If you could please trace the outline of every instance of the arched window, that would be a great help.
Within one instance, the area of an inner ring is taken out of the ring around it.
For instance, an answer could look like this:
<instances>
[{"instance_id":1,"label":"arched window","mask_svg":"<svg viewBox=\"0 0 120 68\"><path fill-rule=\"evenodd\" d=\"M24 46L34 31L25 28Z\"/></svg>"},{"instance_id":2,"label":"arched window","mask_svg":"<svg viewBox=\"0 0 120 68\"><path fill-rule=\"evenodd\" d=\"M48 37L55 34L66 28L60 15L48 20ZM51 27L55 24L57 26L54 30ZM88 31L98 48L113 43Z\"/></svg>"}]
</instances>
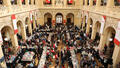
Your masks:
<instances>
[{"instance_id":1,"label":"arched window","mask_svg":"<svg viewBox=\"0 0 120 68\"><path fill-rule=\"evenodd\" d=\"M0 0L0 4L3 4L3 0Z\"/></svg>"},{"instance_id":2,"label":"arched window","mask_svg":"<svg viewBox=\"0 0 120 68\"><path fill-rule=\"evenodd\" d=\"M31 4L31 0L29 0L29 4Z\"/></svg>"},{"instance_id":3,"label":"arched window","mask_svg":"<svg viewBox=\"0 0 120 68\"><path fill-rule=\"evenodd\" d=\"M22 4L25 5L25 0L22 0Z\"/></svg>"},{"instance_id":4,"label":"arched window","mask_svg":"<svg viewBox=\"0 0 120 68\"><path fill-rule=\"evenodd\" d=\"M115 6L119 6L120 4L120 0L114 0Z\"/></svg>"},{"instance_id":5,"label":"arched window","mask_svg":"<svg viewBox=\"0 0 120 68\"><path fill-rule=\"evenodd\" d=\"M13 5L17 5L17 0L11 0L11 4Z\"/></svg>"},{"instance_id":6,"label":"arched window","mask_svg":"<svg viewBox=\"0 0 120 68\"><path fill-rule=\"evenodd\" d=\"M107 0L101 0L101 6L105 6L107 2Z\"/></svg>"},{"instance_id":7,"label":"arched window","mask_svg":"<svg viewBox=\"0 0 120 68\"><path fill-rule=\"evenodd\" d=\"M83 5L85 5L85 0L83 0Z\"/></svg>"},{"instance_id":8,"label":"arched window","mask_svg":"<svg viewBox=\"0 0 120 68\"><path fill-rule=\"evenodd\" d=\"M34 6L35 4L35 0L34 1Z\"/></svg>"},{"instance_id":9,"label":"arched window","mask_svg":"<svg viewBox=\"0 0 120 68\"><path fill-rule=\"evenodd\" d=\"M93 5L96 5L96 0L93 0Z\"/></svg>"},{"instance_id":10,"label":"arched window","mask_svg":"<svg viewBox=\"0 0 120 68\"><path fill-rule=\"evenodd\" d=\"M89 5L89 0L87 1L87 5Z\"/></svg>"}]
</instances>

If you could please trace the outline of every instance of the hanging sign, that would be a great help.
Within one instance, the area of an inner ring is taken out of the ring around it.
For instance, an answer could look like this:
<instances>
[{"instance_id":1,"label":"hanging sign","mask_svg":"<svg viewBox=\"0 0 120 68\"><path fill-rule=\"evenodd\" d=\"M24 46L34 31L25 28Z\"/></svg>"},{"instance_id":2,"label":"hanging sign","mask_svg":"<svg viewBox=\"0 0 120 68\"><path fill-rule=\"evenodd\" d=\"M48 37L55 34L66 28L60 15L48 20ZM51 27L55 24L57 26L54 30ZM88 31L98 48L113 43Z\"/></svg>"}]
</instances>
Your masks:
<instances>
[{"instance_id":1,"label":"hanging sign","mask_svg":"<svg viewBox=\"0 0 120 68\"><path fill-rule=\"evenodd\" d=\"M63 22L65 25L66 21L65 18Z\"/></svg>"},{"instance_id":2,"label":"hanging sign","mask_svg":"<svg viewBox=\"0 0 120 68\"><path fill-rule=\"evenodd\" d=\"M116 33L114 40L114 42L117 46L118 45L120 44L120 21L119 21Z\"/></svg>"},{"instance_id":3,"label":"hanging sign","mask_svg":"<svg viewBox=\"0 0 120 68\"><path fill-rule=\"evenodd\" d=\"M12 20L14 29L14 33L17 34L18 32L16 19L15 15L13 15L15 14L11 15Z\"/></svg>"},{"instance_id":4,"label":"hanging sign","mask_svg":"<svg viewBox=\"0 0 120 68\"><path fill-rule=\"evenodd\" d=\"M88 14L89 14L87 10L86 20L86 24L88 21Z\"/></svg>"},{"instance_id":5,"label":"hanging sign","mask_svg":"<svg viewBox=\"0 0 120 68\"><path fill-rule=\"evenodd\" d=\"M68 0L68 3L72 4L73 2L73 0Z\"/></svg>"},{"instance_id":6,"label":"hanging sign","mask_svg":"<svg viewBox=\"0 0 120 68\"><path fill-rule=\"evenodd\" d=\"M49 5L50 1L51 0L46 0L46 4L47 2Z\"/></svg>"},{"instance_id":7,"label":"hanging sign","mask_svg":"<svg viewBox=\"0 0 120 68\"><path fill-rule=\"evenodd\" d=\"M30 11L30 22L33 23L32 11Z\"/></svg>"},{"instance_id":8,"label":"hanging sign","mask_svg":"<svg viewBox=\"0 0 120 68\"><path fill-rule=\"evenodd\" d=\"M4 43L3 42L2 35L0 31L0 44Z\"/></svg>"},{"instance_id":9,"label":"hanging sign","mask_svg":"<svg viewBox=\"0 0 120 68\"><path fill-rule=\"evenodd\" d=\"M105 19L106 21L106 16L102 16L101 21L100 33L102 34L104 29Z\"/></svg>"}]
</instances>

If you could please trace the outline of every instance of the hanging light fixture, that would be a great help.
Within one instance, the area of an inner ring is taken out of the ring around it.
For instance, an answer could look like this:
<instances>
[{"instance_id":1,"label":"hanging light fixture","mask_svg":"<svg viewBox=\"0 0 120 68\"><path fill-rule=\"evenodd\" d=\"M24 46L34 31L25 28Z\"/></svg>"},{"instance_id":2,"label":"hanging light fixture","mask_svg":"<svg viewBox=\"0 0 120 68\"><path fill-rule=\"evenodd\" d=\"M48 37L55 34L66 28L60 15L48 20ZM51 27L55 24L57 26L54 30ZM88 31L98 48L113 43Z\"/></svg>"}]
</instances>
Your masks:
<instances>
[{"instance_id":1,"label":"hanging light fixture","mask_svg":"<svg viewBox=\"0 0 120 68\"><path fill-rule=\"evenodd\" d=\"M114 39L110 38L109 41L112 41Z\"/></svg>"},{"instance_id":2,"label":"hanging light fixture","mask_svg":"<svg viewBox=\"0 0 120 68\"><path fill-rule=\"evenodd\" d=\"M8 41L8 38L4 38L5 41Z\"/></svg>"},{"instance_id":3,"label":"hanging light fixture","mask_svg":"<svg viewBox=\"0 0 120 68\"><path fill-rule=\"evenodd\" d=\"M89 26L92 27L92 25Z\"/></svg>"},{"instance_id":4,"label":"hanging light fixture","mask_svg":"<svg viewBox=\"0 0 120 68\"><path fill-rule=\"evenodd\" d=\"M28 25L24 25L27 27L28 27Z\"/></svg>"}]
</instances>

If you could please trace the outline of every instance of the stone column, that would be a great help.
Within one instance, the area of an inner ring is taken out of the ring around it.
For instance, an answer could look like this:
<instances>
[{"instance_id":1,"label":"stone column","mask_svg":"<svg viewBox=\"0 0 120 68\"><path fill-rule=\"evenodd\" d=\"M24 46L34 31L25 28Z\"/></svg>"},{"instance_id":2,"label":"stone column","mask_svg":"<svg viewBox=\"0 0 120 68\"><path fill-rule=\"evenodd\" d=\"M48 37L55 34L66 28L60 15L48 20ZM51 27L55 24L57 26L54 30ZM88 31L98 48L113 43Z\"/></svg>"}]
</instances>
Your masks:
<instances>
[{"instance_id":1,"label":"stone column","mask_svg":"<svg viewBox=\"0 0 120 68\"><path fill-rule=\"evenodd\" d=\"M64 4L64 7L68 6L67 5L67 0L63 0Z\"/></svg>"},{"instance_id":2,"label":"stone column","mask_svg":"<svg viewBox=\"0 0 120 68\"><path fill-rule=\"evenodd\" d=\"M99 8L101 5L101 0L97 0L96 3L96 10L99 10Z\"/></svg>"},{"instance_id":3,"label":"stone column","mask_svg":"<svg viewBox=\"0 0 120 68\"><path fill-rule=\"evenodd\" d=\"M113 61L113 68L116 68L116 63L117 65L120 61L120 57L119 59L120 55L120 47L115 44L113 55L112 57Z\"/></svg>"},{"instance_id":4,"label":"stone column","mask_svg":"<svg viewBox=\"0 0 120 68\"><path fill-rule=\"evenodd\" d=\"M33 17L33 29L37 28L36 27L35 17Z\"/></svg>"},{"instance_id":5,"label":"stone column","mask_svg":"<svg viewBox=\"0 0 120 68\"><path fill-rule=\"evenodd\" d=\"M85 6L87 6L88 0L85 0Z\"/></svg>"},{"instance_id":6,"label":"stone column","mask_svg":"<svg viewBox=\"0 0 120 68\"><path fill-rule=\"evenodd\" d=\"M28 7L29 3L29 0L25 0L25 3Z\"/></svg>"},{"instance_id":7,"label":"stone column","mask_svg":"<svg viewBox=\"0 0 120 68\"><path fill-rule=\"evenodd\" d=\"M63 24L66 25L67 21L66 14L62 14L64 15L63 18Z\"/></svg>"},{"instance_id":8,"label":"stone column","mask_svg":"<svg viewBox=\"0 0 120 68\"><path fill-rule=\"evenodd\" d=\"M31 5L34 5L34 0L31 0Z\"/></svg>"},{"instance_id":9,"label":"stone column","mask_svg":"<svg viewBox=\"0 0 120 68\"><path fill-rule=\"evenodd\" d=\"M52 17L52 26L55 26L56 22L55 18L55 14L53 14Z\"/></svg>"},{"instance_id":10,"label":"stone column","mask_svg":"<svg viewBox=\"0 0 120 68\"><path fill-rule=\"evenodd\" d=\"M78 8L82 7L79 5L81 5L81 1L80 0L76 0L75 2L75 6Z\"/></svg>"},{"instance_id":11,"label":"stone column","mask_svg":"<svg viewBox=\"0 0 120 68\"><path fill-rule=\"evenodd\" d=\"M93 0L89 0L89 6L93 6Z\"/></svg>"},{"instance_id":12,"label":"stone column","mask_svg":"<svg viewBox=\"0 0 120 68\"><path fill-rule=\"evenodd\" d=\"M106 39L106 35L105 37L106 34L101 34L99 46L98 45L99 49L99 50L103 50L104 48L105 43Z\"/></svg>"},{"instance_id":13,"label":"stone column","mask_svg":"<svg viewBox=\"0 0 120 68\"><path fill-rule=\"evenodd\" d=\"M0 63L1 66L0 67L3 68L7 68L4 55L3 54L2 47L1 46L3 45L0 45L0 61L3 61L1 62Z\"/></svg>"},{"instance_id":14,"label":"stone column","mask_svg":"<svg viewBox=\"0 0 120 68\"><path fill-rule=\"evenodd\" d=\"M92 29L92 34L91 39L94 40L96 35L96 28L94 27L96 27L94 23Z\"/></svg>"},{"instance_id":15,"label":"stone column","mask_svg":"<svg viewBox=\"0 0 120 68\"><path fill-rule=\"evenodd\" d=\"M78 26L80 20L78 16L77 18L75 15L74 20L74 25Z\"/></svg>"},{"instance_id":16,"label":"stone column","mask_svg":"<svg viewBox=\"0 0 120 68\"><path fill-rule=\"evenodd\" d=\"M88 17L88 21L86 29L86 34L89 34L90 29L90 25L91 23L89 18Z\"/></svg>"},{"instance_id":17,"label":"stone column","mask_svg":"<svg viewBox=\"0 0 120 68\"><path fill-rule=\"evenodd\" d=\"M28 29L30 34L32 34L32 25L31 24L33 23L30 22L30 18L28 21Z\"/></svg>"},{"instance_id":18,"label":"stone column","mask_svg":"<svg viewBox=\"0 0 120 68\"><path fill-rule=\"evenodd\" d=\"M83 6L83 0L80 0L80 6Z\"/></svg>"},{"instance_id":19,"label":"stone column","mask_svg":"<svg viewBox=\"0 0 120 68\"><path fill-rule=\"evenodd\" d=\"M22 10L22 1L21 0L17 0L17 4L18 4L21 10Z\"/></svg>"},{"instance_id":20,"label":"stone column","mask_svg":"<svg viewBox=\"0 0 120 68\"><path fill-rule=\"evenodd\" d=\"M11 0L3 0L3 4L7 7L8 7L8 10L9 12L12 11L11 4Z\"/></svg>"},{"instance_id":21,"label":"stone column","mask_svg":"<svg viewBox=\"0 0 120 68\"><path fill-rule=\"evenodd\" d=\"M52 5L54 8L55 4L55 0L52 0Z\"/></svg>"},{"instance_id":22,"label":"stone column","mask_svg":"<svg viewBox=\"0 0 120 68\"><path fill-rule=\"evenodd\" d=\"M80 21L78 26L81 28L82 22L82 18L80 18Z\"/></svg>"},{"instance_id":23,"label":"stone column","mask_svg":"<svg viewBox=\"0 0 120 68\"><path fill-rule=\"evenodd\" d=\"M113 7L114 5L114 0L107 0L107 8Z\"/></svg>"},{"instance_id":24,"label":"stone column","mask_svg":"<svg viewBox=\"0 0 120 68\"><path fill-rule=\"evenodd\" d=\"M13 33L12 35L11 33L11 41L13 46L12 47L13 52L16 53L17 51L18 46L18 42L17 35Z\"/></svg>"},{"instance_id":25,"label":"stone column","mask_svg":"<svg viewBox=\"0 0 120 68\"><path fill-rule=\"evenodd\" d=\"M83 18L82 29L85 27L86 20L84 16Z\"/></svg>"},{"instance_id":26,"label":"stone column","mask_svg":"<svg viewBox=\"0 0 120 68\"><path fill-rule=\"evenodd\" d=\"M26 40L26 30L25 26L26 25L22 26L22 36L23 40Z\"/></svg>"}]
</instances>

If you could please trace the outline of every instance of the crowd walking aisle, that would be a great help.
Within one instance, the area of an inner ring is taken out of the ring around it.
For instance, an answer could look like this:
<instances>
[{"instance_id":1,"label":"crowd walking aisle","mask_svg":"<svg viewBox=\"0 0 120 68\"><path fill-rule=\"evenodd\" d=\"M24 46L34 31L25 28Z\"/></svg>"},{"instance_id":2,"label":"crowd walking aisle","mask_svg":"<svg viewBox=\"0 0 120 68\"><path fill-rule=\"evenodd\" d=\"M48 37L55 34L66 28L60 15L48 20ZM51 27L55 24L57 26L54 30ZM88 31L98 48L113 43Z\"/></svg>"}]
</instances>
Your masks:
<instances>
[{"instance_id":1,"label":"crowd walking aisle","mask_svg":"<svg viewBox=\"0 0 120 68\"><path fill-rule=\"evenodd\" d=\"M70 47L71 58L73 65L74 68L79 68L77 57L74 50L75 49L74 45L73 47ZM70 35L71 34L67 33L67 38L70 39Z\"/></svg>"},{"instance_id":2,"label":"crowd walking aisle","mask_svg":"<svg viewBox=\"0 0 120 68\"><path fill-rule=\"evenodd\" d=\"M46 58L47 46L44 46L43 50L44 49L39 63L38 68L44 68L44 63L45 65Z\"/></svg>"},{"instance_id":3,"label":"crowd walking aisle","mask_svg":"<svg viewBox=\"0 0 120 68\"><path fill-rule=\"evenodd\" d=\"M73 65L74 68L79 68L78 62L74 49L72 49L70 50L71 54L71 58Z\"/></svg>"}]
</instances>

